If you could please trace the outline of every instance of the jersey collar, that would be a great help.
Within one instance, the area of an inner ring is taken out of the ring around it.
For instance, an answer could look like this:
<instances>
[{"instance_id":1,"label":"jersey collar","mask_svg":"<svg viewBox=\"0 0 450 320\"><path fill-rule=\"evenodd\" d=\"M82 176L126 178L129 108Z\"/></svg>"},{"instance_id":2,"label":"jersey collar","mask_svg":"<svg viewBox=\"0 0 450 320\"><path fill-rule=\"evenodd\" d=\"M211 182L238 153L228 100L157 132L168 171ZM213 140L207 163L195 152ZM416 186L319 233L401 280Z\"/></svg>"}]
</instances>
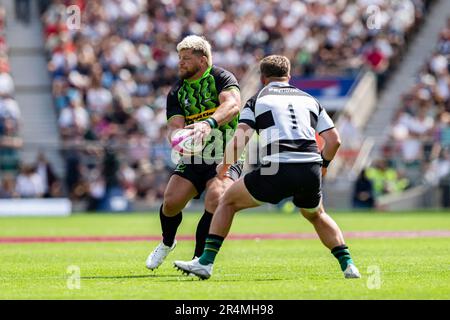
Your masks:
<instances>
[{"instance_id":1,"label":"jersey collar","mask_svg":"<svg viewBox=\"0 0 450 320\"><path fill-rule=\"evenodd\" d=\"M208 76L209 76L210 72L212 68L212 67L213 66L209 67L208 68L203 74L201 77L201 78L194 80L189 80L185 79L184 82L187 83L191 84L192 83L198 82L200 81Z\"/></svg>"},{"instance_id":2,"label":"jersey collar","mask_svg":"<svg viewBox=\"0 0 450 320\"><path fill-rule=\"evenodd\" d=\"M281 82L275 81L273 82L269 82L271 83L267 84L267 87L276 86L292 86L287 82Z\"/></svg>"}]
</instances>

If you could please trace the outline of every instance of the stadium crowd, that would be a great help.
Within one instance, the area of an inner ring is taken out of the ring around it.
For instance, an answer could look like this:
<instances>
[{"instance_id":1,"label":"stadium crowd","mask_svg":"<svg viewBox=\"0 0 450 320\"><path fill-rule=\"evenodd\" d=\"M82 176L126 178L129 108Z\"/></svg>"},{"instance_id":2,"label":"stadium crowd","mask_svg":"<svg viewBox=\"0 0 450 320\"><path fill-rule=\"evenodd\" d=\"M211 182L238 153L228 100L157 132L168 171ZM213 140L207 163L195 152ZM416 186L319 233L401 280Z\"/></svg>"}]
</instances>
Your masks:
<instances>
[{"instance_id":1,"label":"stadium crowd","mask_svg":"<svg viewBox=\"0 0 450 320\"><path fill-rule=\"evenodd\" d=\"M434 52L418 74L416 84L404 98L402 106L398 111L393 123L392 133L395 143L391 146L394 154L398 154L397 159L401 159L401 163L411 174L418 172L423 174L425 182L434 185L440 184L446 193L447 205L448 208L450 196L449 190L450 182L450 16L446 25L440 32Z\"/></svg>"},{"instance_id":2,"label":"stadium crowd","mask_svg":"<svg viewBox=\"0 0 450 320\"><path fill-rule=\"evenodd\" d=\"M8 47L5 28L6 26L6 12L3 6L0 6L0 174L2 181L0 188L0 198L21 195L23 190L19 187L19 190L16 190L16 181L22 180L18 174L20 163L19 150L22 146L22 140L19 136L19 131L21 116L20 109L17 102L14 97L15 91L14 81L10 73L10 64L8 56Z\"/></svg>"},{"instance_id":3,"label":"stadium crowd","mask_svg":"<svg viewBox=\"0 0 450 320\"><path fill-rule=\"evenodd\" d=\"M443 193L442 198L444 207L450 207L450 16L447 23L438 36L437 43L430 58L424 64L417 76L416 82L409 92L402 98L402 104L395 114L390 130L390 138L384 147L383 160L375 161L374 165L364 172L366 178L360 177L360 185L365 186L364 182L367 178L372 185L374 199L384 194L400 192L409 187L425 184L441 187Z\"/></svg>"},{"instance_id":4,"label":"stadium crowd","mask_svg":"<svg viewBox=\"0 0 450 320\"><path fill-rule=\"evenodd\" d=\"M293 74L314 75L332 75L358 72L363 68L370 68L378 74L381 84L387 73L400 57L409 36L423 19L431 0L402 0L391 2L380 0L263 1L243 0L230 1L138 0L114 1L54 0L42 18L45 30L45 43L48 54L55 106L59 115L59 124L61 135L68 146L65 157L69 168L66 184L74 198L105 194L106 177L102 173L105 169L98 157L106 157L105 149L112 145L119 149L118 155L119 168L115 183L123 188L130 199L139 198L155 199L161 196L169 169L174 165L170 160L170 149L164 137L166 95L177 76L177 56L175 45L184 36L191 33L204 35L212 42L214 63L228 69L241 80L247 70L263 56L272 53L284 54L293 61ZM72 28L67 24L67 7L76 4L81 10L81 24Z\"/></svg>"}]
</instances>

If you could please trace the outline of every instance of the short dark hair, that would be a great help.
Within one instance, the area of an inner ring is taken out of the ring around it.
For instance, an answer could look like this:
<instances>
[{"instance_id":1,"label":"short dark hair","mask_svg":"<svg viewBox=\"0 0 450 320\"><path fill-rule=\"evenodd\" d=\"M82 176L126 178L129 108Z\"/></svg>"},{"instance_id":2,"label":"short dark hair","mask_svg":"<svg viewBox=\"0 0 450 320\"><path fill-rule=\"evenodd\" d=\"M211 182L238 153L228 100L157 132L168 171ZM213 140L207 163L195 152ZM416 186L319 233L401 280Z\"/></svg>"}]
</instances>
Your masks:
<instances>
[{"instance_id":1,"label":"short dark hair","mask_svg":"<svg viewBox=\"0 0 450 320\"><path fill-rule=\"evenodd\" d=\"M260 63L260 71L262 75L269 78L271 77L275 77L279 78L284 77L288 77L290 73L290 62L288 58L284 56L278 55L271 55L262 59Z\"/></svg>"}]
</instances>

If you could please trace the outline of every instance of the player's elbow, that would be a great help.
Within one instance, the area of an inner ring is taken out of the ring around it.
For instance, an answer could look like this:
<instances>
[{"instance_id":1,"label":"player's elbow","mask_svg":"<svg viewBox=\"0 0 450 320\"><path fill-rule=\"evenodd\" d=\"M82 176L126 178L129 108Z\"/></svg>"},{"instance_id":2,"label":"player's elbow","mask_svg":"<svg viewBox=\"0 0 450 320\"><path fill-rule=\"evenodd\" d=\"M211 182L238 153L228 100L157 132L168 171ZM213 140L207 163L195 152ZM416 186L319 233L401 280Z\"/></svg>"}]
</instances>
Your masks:
<instances>
[{"instance_id":1,"label":"player's elbow","mask_svg":"<svg viewBox=\"0 0 450 320\"><path fill-rule=\"evenodd\" d=\"M340 147L341 145L341 141L339 137L335 138L337 139L333 139L327 143L331 148L329 148L337 151Z\"/></svg>"},{"instance_id":2,"label":"player's elbow","mask_svg":"<svg viewBox=\"0 0 450 320\"><path fill-rule=\"evenodd\" d=\"M227 114L226 114L224 122L228 122L232 121L235 117L239 115L240 109L238 105L234 105L233 103L227 110Z\"/></svg>"},{"instance_id":3,"label":"player's elbow","mask_svg":"<svg viewBox=\"0 0 450 320\"><path fill-rule=\"evenodd\" d=\"M326 145L333 149L337 150L341 145L342 142L341 141L340 135L338 134L337 130L333 129L324 133L322 136L324 138Z\"/></svg>"},{"instance_id":4,"label":"player's elbow","mask_svg":"<svg viewBox=\"0 0 450 320\"><path fill-rule=\"evenodd\" d=\"M333 142L334 145L337 150L341 145L341 140L339 136L337 136Z\"/></svg>"}]
</instances>

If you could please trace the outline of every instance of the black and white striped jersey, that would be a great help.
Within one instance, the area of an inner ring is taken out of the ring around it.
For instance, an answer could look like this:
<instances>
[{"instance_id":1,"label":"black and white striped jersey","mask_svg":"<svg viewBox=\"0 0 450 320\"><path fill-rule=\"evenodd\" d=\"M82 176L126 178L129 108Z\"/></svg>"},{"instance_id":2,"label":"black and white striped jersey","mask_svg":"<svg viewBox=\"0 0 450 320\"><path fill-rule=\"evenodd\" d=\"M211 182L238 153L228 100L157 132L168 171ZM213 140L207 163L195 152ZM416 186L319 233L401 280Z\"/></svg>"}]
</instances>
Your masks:
<instances>
[{"instance_id":1,"label":"black and white striped jersey","mask_svg":"<svg viewBox=\"0 0 450 320\"><path fill-rule=\"evenodd\" d=\"M283 82L271 82L256 95L247 101L240 115L240 123L245 123L257 131L259 135L259 145L263 163L271 162L292 163L299 163L322 162L315 137L316 132L320 133L334 128L334 123L325 110L315 98L295 87Z\"/></svg>"}]
</instances>

